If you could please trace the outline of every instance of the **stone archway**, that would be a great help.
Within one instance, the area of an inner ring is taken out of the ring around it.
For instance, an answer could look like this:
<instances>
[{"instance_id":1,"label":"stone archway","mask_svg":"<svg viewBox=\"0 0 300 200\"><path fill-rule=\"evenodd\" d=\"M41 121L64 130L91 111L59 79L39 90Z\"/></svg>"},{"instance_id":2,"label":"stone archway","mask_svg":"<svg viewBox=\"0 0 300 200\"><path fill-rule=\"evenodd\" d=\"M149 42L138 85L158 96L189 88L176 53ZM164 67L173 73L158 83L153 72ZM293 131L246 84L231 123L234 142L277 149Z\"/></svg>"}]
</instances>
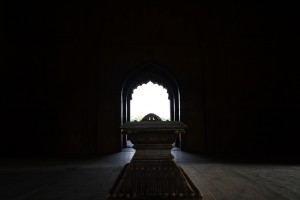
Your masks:
<instances>
[{"instance_id":1,"label":"stone archway","mask_svg":"<svg viewBox=\"0 0 300 200\"><path fill-rule=\"evenodd\" d=\"M173 76L166 70L162 67L156 64L148 63L141 66L131 73L128 76L124 82L121 92L121 124L123 124L130 121L130 101L132 97L133 90L139 86L146 83L150 81L154 83L162 86L167 89L169 95L170 103L170 121L180 121L180 93L179 88L177 82ZM123 147L126 147L127 140L126 135L122 136L123 143ZM180 146L179 138L177 143L176 141L176 146Z\"/></svg>"}]
</instances>

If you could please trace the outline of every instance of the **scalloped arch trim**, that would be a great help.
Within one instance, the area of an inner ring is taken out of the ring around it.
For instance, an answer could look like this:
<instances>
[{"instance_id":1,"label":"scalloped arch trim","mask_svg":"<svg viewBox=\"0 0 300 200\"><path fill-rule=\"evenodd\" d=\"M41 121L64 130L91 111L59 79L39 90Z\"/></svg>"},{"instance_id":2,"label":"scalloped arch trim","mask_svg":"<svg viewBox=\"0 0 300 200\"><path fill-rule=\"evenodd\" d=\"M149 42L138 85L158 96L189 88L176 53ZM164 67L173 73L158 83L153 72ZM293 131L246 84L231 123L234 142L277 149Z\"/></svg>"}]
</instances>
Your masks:
<instances>
[{"instance_id":1,"label":"scalloped arch trim","mask_svg":"<svg viewBox=\"0 0 300 200\"><path fill-rule=\"evenodd\" d=\"M170 95L167 86L166 88L163 84L159 83L161 82L153 81L149 79L150 80L146 80L139 83L134 87L132 89L132 93L131 91L130 97L132 97L132 95L134 91L134 90L138 89L138 87L145 85L146 85L150 82L156 85L160 86L164 89L166 89L168 96L169 99L170 97Z\"/></svg>"}]
</instances>

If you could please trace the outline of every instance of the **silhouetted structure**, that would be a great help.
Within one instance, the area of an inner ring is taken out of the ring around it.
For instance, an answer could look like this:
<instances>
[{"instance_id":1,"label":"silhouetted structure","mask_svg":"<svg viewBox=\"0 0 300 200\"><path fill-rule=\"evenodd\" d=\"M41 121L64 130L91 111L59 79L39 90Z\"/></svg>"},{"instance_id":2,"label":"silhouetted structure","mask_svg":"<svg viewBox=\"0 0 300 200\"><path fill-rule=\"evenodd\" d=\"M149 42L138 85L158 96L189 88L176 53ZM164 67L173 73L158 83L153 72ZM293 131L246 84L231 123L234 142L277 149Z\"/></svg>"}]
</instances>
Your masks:
<instances>
[{"instance_id":1,"label":"silhouetted structure","mask_svg":"<svg viewBox=\"0 0 300 200\"><path fill-rule=\"evenodd\" d=\"M122 87L132 74L148 64L157 66L161 69L158 79L174 77L180 92L180 100L178 91L174 91L174 118L179 117L182 122L187 125L186 135L182 137L181 150L188 152L228 157L236 157L245 160L253 159L296 162L299 149L297 137L299 133L299 75L295 70L300 65L298 51L300 35L299 30L299 12L296 6L274 3L270 5L262 2L249 4L204 3L192 1L137 1L136 3L100 1L96 3L87 2L67 3L8 3L2 6L3 16L1 21L2 45L4 59L1 59L1 125L0 154L7 157L18 156L35 156L98 155L122 151L122 143L119 128L125 114Z\"/></svg>"}]
</instances>

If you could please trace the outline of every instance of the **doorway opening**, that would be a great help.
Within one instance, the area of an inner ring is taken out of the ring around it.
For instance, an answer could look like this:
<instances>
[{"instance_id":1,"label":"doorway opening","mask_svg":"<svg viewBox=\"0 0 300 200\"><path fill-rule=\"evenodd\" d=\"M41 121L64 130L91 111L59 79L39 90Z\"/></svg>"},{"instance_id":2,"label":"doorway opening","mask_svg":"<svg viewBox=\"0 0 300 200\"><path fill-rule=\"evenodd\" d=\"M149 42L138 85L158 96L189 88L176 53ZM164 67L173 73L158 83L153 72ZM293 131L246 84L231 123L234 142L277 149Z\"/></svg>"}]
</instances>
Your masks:
<instances>
[{"instance_id":1,"label":"doorway opening","mask_svg":"<svg viewBox=\"0 0 300 200\"><path fill-rule=\"evenodd\" d=\"M149 81L149 82L140 86L133 90L132 99L130 102L130 121L141 121L144 116L150 113L153 113L159 116L162 120L163 121L170 121L170 104L169 95L167 91L168 90L162 87L164 86L160 86Z\"/></svg>"},{"instance_id":2,"label":"doorway opening","mask_svg":"<svg viewBox=\"0 0 300 200\"><path fill-rule=\"evenodd\" d=\"M130 74L124 82L121 92L121 124L132 121L140 121L146 114L153 113L160 117L164 121L168 120L171 121L180 121L180 94L178 85L174 77L168 72L163 68L155 64L151 63L147 63L138 68ZM123 148L130 146L130 141L127 140L127 135L122 135L121 140L121 144ZM175 146L180 148L181 138L180 140L180 136L176 141Z\"/></svg>"}]
</instances>

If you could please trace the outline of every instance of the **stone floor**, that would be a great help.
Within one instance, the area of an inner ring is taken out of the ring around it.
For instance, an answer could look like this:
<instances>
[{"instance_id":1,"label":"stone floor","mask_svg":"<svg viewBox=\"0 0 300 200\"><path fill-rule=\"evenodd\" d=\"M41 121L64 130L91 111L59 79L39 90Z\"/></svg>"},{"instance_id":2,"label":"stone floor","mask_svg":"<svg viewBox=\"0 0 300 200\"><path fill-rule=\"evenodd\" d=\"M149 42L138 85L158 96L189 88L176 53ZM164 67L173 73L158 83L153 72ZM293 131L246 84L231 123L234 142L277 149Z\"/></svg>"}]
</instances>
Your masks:
<instances>
[{"instance_id":1,"label":"stone floor","mask_svg":"<svg viewBox=\"0 0 300 200\"><path fill-rule=\"evenodd\" d=\"M79 200L100 200L104 199L125 163L129 162L134 152L130 147L122 152L105 156L79 159L0 159L0 200L19 200L24 199L37 200L62 200L66 199ZM203 194L205 199L274 199L300 199L300 165L296 164L264 164L242 163L222 161L180 151L175 149L172 153L177 161L191 178L195 184Z\"/></svg>"}]
</instances>

